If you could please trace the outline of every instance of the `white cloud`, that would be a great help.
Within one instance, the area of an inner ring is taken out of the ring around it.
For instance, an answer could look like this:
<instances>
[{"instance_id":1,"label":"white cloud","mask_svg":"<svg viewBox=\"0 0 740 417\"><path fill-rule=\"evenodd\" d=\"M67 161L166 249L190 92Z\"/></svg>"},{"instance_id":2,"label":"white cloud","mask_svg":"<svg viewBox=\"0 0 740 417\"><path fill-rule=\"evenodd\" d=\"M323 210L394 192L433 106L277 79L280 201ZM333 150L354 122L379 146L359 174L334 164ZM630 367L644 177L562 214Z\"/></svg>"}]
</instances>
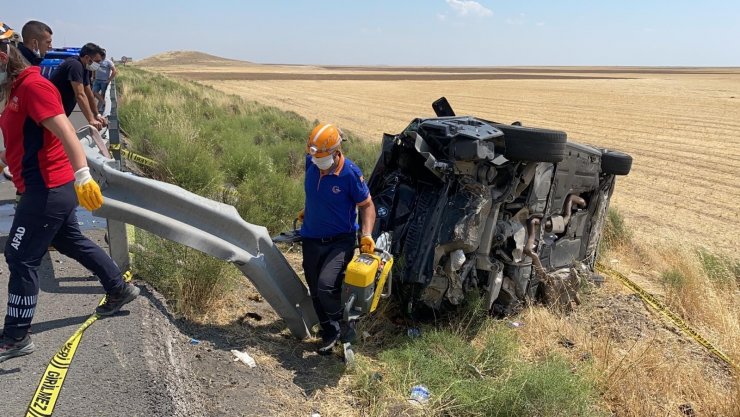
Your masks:
<instances>
[{"instance_id":1,"label":"white cloud","mask_svg":"<svg viewBox=\"0 0 740 417\"><path fill-rule=\"evenodd\" d=\"M490 16L494 13L492 11L479 3L479 2L471 0L446 0L447 4L460 16L474 16L483 17Z\"/></svg>"},{"instance_id":2,"label":"white cloud","mask_svg":"<svg viewBox=\"0 0 740 417\"><path fill-rule=\"evenodd\" d=\"M447 15L440 13L437 14L437 19L442 22L445 22L447 19Z\"/></svg>"},{"instance_id":3,"label":"white cloud","mask_svg":"<svg viewBox=\"0 0 740 417\"><path fill-rule=\"evenodd\" d=\"M537 21L536 26L541 27L545 26L545 23L543 22L538 22Z\"/></svg>"},{"instance_id":4,"label":"white cloud","mask_svg":"<svg viewBox=\"0 0 740 417\"><path fill-rule=\"evenodd\" d=\"M510 25L520 25L524 24L525 20L525 15L524 13L520 13L517 17L510 17L506 19L506 23Z\"/></svg>"}]
</instances>

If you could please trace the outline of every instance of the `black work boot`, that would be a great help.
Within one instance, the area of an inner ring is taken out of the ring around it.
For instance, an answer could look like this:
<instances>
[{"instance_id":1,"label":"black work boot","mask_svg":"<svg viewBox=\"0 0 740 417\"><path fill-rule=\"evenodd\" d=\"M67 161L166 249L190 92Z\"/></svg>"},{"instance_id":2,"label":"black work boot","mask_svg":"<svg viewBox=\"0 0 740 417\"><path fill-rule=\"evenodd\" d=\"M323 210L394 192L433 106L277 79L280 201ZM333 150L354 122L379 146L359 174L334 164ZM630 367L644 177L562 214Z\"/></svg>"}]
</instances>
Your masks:
<instances>
[{"instance_id":1,"label":"black work boot","mask_svg":"<svg viewBox=\"0 0 740 417\"><path fill-rule=\"evenodd\" d=\"M107 294L105 302L96 308L96 313L102 316L109 316L116 313L126 304L132 301L139 295L140 289L132 284L127 284L119 294Z\"/></svg>"},{"instance_id":2,"label":"black work boot","mask_svg":"<svg viewBox=\"0 0 740 417\"><path fill-rule=\"evenodd\" d=\"M35 346L30 337L27 333L23 338L19 340L8 336L2 335L0 342L0 362L3 362L9 359L16 357L27 355L35 351Z\"/></svg>"}]
</instances>

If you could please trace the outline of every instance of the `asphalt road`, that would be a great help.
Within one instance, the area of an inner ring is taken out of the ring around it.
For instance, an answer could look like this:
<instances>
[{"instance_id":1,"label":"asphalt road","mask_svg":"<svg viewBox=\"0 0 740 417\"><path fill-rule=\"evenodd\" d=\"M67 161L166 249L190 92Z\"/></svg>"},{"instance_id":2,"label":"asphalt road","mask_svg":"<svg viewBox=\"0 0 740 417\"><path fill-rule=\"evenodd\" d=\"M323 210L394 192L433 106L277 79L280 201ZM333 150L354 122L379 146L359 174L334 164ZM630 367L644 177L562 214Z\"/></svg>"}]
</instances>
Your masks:
<instances>
[{"instance_id":1,"label":"asphalt road","mask_svg":"<svg viewBox=\"0 0 740 417\"><path fill-rule=\"evenodd\" d=\"M56 405L54 416L156 416L205 415L198 388L193 381L187 358L188 338L175 328L165 314L157 295L143 287L142 296L128 305L116 316L98 320L84 334ZM50 359L74 332L93 312L104 292L97 279L84 267L52 250L45 256L40 271L40 293L32 330L32 338L36 346L36 352L28 356L12 359L0 364L0 416L23 416ZM12 204L16 192L11 183L3 178L0 182L0 211L0 225L12 223L13 210L6 204ZM3 260L0 266L0 310L4 315L7 299L8 267ZM85 234L106 249L103 229L86 230ZM0 248L4 248L7 235L7 227L0 236Z\"/></svg>"}]
</instances>

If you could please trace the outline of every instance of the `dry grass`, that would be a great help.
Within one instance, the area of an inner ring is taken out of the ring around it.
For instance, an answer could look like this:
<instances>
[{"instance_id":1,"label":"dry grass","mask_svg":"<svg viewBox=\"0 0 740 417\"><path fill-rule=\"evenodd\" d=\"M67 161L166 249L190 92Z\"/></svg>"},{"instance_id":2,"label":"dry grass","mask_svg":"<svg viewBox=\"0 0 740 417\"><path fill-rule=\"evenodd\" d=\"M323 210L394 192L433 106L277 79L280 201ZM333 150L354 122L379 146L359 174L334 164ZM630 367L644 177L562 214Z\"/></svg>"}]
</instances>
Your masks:
<instances>
[{"instance_id":1,"label":"dry grass","mask_svg":"<svg viewBox=\"0 0 740 417\"><path fill-rule=\"evenodd\" d=\"M686 236L719 252L732 253L740 249L740 211L736 202L740 199L740 189L735 182L740 168L740 92L740 69L674 71L654 74L638 68L631 73L608 73L609 69L584 69L575 75L572 67L561 75L610 76L615 79L449 80L400 81L346 80L233 80L229 81L209 80L209 74L224 73L249 75L270 73L288 73L314 76L340 74L367 76L368 71L363 69L260 65L245 63L199 65L184 59L152 69L172 74L198 73L198 80L219 90L295 112L311 120L331 120L369 140L379 140L382 132L399 133L413 117L433 115L429 104L440 96L445 95L459 114L471 114L503 122L519 120L526 124L565 130L573 140L626 151L636 157L632 173L619 181L614 201L634 224L637 238L655 243L672 241L675 235ZM389 69L381 74L416 74L412 69ZM504 73L516 70L503 68L497 72ZM534 75L543 69L530 69Z\"/></svg>"},{"instance_id":2,"label":"dry grass","mask_svg":"<svg viewBox=\"0 0 740 417\"><path fill-rule=\"evenodd\" d=\"M740 360L740 280L712 281L694 245L702 245L712 252L736 257L740 244L737 174L740 170L740 78L738 69L711 73L615 74L633 79L417 81L356 81L294 80L207 81L208 73L356 73L360 70L227 63L223 65L211 62L209 67L179 65L157 67L172 74L201 71L200 81L220 90L298 113L308 119L333 120L367 140L379 139L381 131L399 132L413 116L431 115L430 102L444 94L460 114L472 114L503 122L521 119L522 123L566 130L572 140L628 151L636 158L631 175L619 179L614 201L629 225L635 240L615 245L603 259L655 295L733 359ZM652 311L615 281L608 280L604 287L586 296L584 305L566 317L538 307L525 311L521 319L526 325L518 330L525 356L536 360L558 350L577 364L590 361L607 409L619 416L690 416L689 409L702 416L740 416L740 384L727 367ZM325 415L359 415L350 377L341 379L337 385L317 391L310 401Z\"/></svg>"},{"instance_id":3,"label":"dry grass","mask_svg":"<svg viewBox=\"0 0 740 417\"><path fill-rule=\"evenodd\" d=\"M740 386L727 367L720 363L692 341L671 328L658 325L661 319L658 315L652 314L633 296L627 295L619 283L610 283L589 298L587 304L566 318L539 306L528 310L521 316L525 324L520 334L526 354L534 358L546 356L555 351L569 356L574 363L592 362L594 378L599 381L605 407L617 416L686 416L681 410L689 407L701 416L740 416Z\"/></svg>"}]
</instances>

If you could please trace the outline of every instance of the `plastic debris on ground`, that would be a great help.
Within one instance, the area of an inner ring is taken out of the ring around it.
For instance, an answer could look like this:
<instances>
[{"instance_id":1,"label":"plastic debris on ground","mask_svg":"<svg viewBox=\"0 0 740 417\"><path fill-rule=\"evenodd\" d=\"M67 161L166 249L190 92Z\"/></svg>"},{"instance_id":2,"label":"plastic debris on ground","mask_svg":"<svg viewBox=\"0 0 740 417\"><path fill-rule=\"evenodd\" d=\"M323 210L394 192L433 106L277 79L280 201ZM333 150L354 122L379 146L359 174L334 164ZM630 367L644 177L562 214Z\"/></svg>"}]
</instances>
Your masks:
<instances>
[{"instance_id":1,"label":"plastic debris on ground","mask_svg":"<svg viewBox=\"0 0 740 417\"><path fill-rule=\"evenodd\" d=\"M423 405L429 402L430 393L427 387L423 385L416 385L411 388L409 402L413 404Z\"/></svg>"},{"instance_id":2,"label":"plastic debris on ground","mask_svg":"<svg viewBox=\"0 0 740 417\"><path fill-rule=\"evenodd\" d=\"M508 326L512 328L519 328L524 326L524 323L522 322L514 321L510 321L509 323L508 321Z\"/></svg>"},{"instance_id":3,"label":"plastic debris on ground","mask_svg":"<svg viewBox=\"0 0 740 417\"><path fill-rule=\"evenodd\" d=\"M190 339L190 344L192 345L196 345L200 344L200 340L193 338Z\"/></svg>"},{"instance_id":4,"label":"plastic debris on ground","mask_svg":"<svg viewBox=\"0 0 740 417\"><path fill-rule=\"evenodd\" d=\"M413 338L417 338L421 336L421 329L416 327L411 327L413 328L408 328L407 333L408 337Z\"/></svg>"},{"instance_id":5,"label":"plastic debris on ground","mask_svg":"<svg viewBox=\"0 0 740 417\"><path fill-rule=\"evenodd\" d=\"M236 357L233 361L240 361L245 364L249 366L250 368L254 368L257 366L255 361L248 353L241 351L235 350L231 350L231 353Z\"/></svg>"}]
</instances>

